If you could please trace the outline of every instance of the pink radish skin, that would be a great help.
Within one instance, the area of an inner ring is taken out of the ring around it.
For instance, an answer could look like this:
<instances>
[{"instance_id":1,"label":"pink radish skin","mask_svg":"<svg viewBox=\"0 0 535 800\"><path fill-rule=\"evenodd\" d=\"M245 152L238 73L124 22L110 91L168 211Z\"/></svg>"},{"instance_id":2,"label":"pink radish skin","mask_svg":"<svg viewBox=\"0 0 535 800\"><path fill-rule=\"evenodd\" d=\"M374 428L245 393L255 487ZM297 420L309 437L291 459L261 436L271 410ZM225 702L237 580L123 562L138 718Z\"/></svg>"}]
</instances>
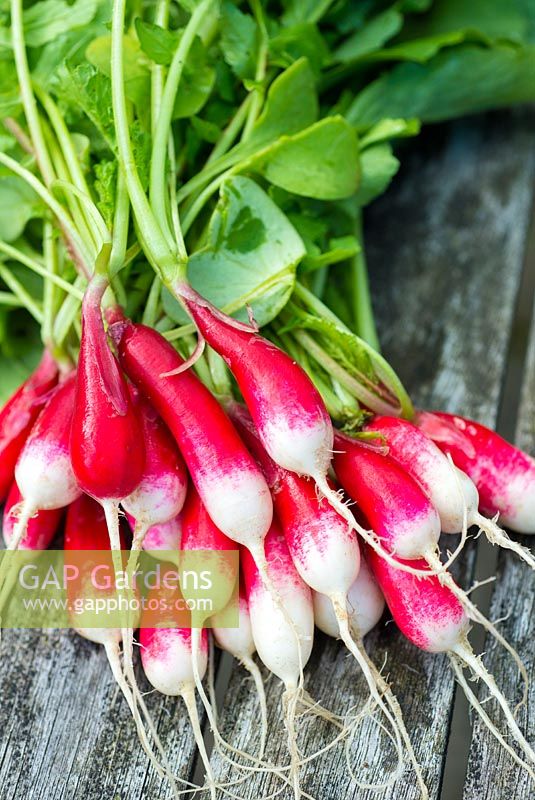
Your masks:
<instances>
[{"instance_id":1,"label":"pink radish skin","mask_svg":"<svg viewBox=\"0 0 535 800\"><path fill-rule=\"evenodd\" d=\"M349 590L347 596L347 606L350 626L356 630L362 638L375 627L383 615L385 605L385 601L381 591L365 559L361 557L359 573ZM332 602L328 596L317 592L313 592L314 616L316 626L324 633L333 638L340 638L340 628Z\"/></svg>"},{"instance_id":2,"label":"pink radish skin","mask_svg":"<svg viewBox=\"0 0 535 800\"><path fill-rule=\"evenodd\" d=\"M468 668L474 677L483 681L488 691L501 707L511 734L528 760L535 764L535 754L518 727L507 701L496 685L494 678L488 672L479 658L475 656L468 641L469 621L463 606L448 587L443 585L437 577L419 580L391 566L378 556L372 549L368 547L366 556L396 623L404 635L419 648L430 653L447 653L469 701L493 734L519 765L523 767L535 780L535 774L527 762L518 756L491 721L462 676L462 668Z\"/></svg>"},{"instance_id":3,"label":"pink radish skin","mask_svg":"<svg viewBox=\"0 0 535 800\"><path fill-rule=\"evenodd\" d=\"M182 453L197 491L216 526L234 541L249 547L257 554L262 553L262 543L271 523L273 511L269 490L261 472L239 437L231 422L213 396L190 371L161 378L164 373L171 373L183 365L183 360L170 344L153 329L124 320L112 326L111 331L117 345L122 367L130 378L150 401L170 429Z\"/></svg>"},{"instance_id":4,"label":"pink radish skin","mask_svg":"<svg viewBox=\"0 0 535 800\"><path fill-rule=\"evenodd\" d=\"M416 425L445 452L450 454L457 467L467 473L478 489L481 510L490 517L499 512L502 523L518 533L535 533L535 460L509 443L496 433L483 425L456 415L452 415L441 412L421 412L417 415Z\"/></svg>"},{"instance_id":5,"label":"pink radish skin","mask_svg":"<svg viewBox=\"0 0 535 800\"><path fill-rule=\"evenodd\" d=\"M308 479L279 467L270 457L264 448L250 416L243 406L234 403L229 413L242 437L262 468L272 492L274 507L295 566L304 582L314 590L332 596L344 597L358 574L360 559L359 545L355 533L325 498L320 498L314 483Z\"/></svg>"},{"instance_id":6,"label":"pink radish skin","mask_svg":"<svg viewBox=\"0 0 535 800\"><path fill-rule=\"evenodd\" d=\"M392 417L376 417L366 424L366 431L377 433L388 446L388 454L398 462L420 485L436 509L440 517L442 530L447 533L458 533L473 525L479 526L484 532L490 542L514 551L535 569L535 559L528 550L510 539L493 520L483 516L478 512L479 500L478 490L469 476L453 465L439 448L425 433L410 422Z\"/></svg>"},{"instance_id":7,"label":"pink radish skin","mask_svg":"<svg viewBox=\"0 0 535 800\"><path fill-rule=\"evenodd\" d=\"M435 551L440 535L440 522L437 512L417 483L394 460L369 446L337 434L335 441L334 469L340 482L351 498L355 501L382 542L384 547L400 559L417 559Z\"/></svg>"},{"instance_id":8,"label":"pink radish skin","mask_svg":"<svg viewBox=\"0 0 535 800\"><path fill-rule=\"evenodd\" d=\"M0 503L4 501L13 482L15 466L19 455L29 433L39 413L47 399L48 394L56 384L58 379L58 368L56 363L49 352L45 349L40 363L36 369L9 399L0 411Z\"/></svg>"},{"instance_id":9,"label":"pink radish skin","mask_svg":"<svg viewBox=\"0 0 535 800\"><path fill-rule=\"evenodd\" d=\"M140 482L133 492L122 500L122 505L126 512L136 519L136 523L142 534L152 526L168 522L179 514L185 502L187 486L187 476L185 464L175 442L166 426L151 406L133 387L129 387L134 403L138 408L142 423L146 457L143 474Z\"/></svg>"},{"instance_id":10,"label":"pink radish skin","mask_svg":"<svg viewBox=\"0 0 535 800\"><path fill-rule=\"evenodd\" d=\"M332 458L333 430L331 421L320 395L302 368L285 353L253 330L233 324L232 319L227 321L199 296L191 292L190 300L186 299L186 305L202 336L225 360L237 381L265 448L276 463L288 470L313 477L326 475Z\"/></svg>"},{"instance_id":11,"label":"pink radish skin","mask_svg":"<svg viewBox=\"0 0 535 800\"><path fill-rule=\"evenodd\" d=\"M18 519L8 549L16 549L25 534L27 522L37 511L58 509L64 507L78 498L81 492L71 465L69 450L69 436L75 396L75 376L71 375L55 389L36 421L19 456L15 470L15 478L23 500Z\"/></svg>"},{"instance_id":12,"label":"pink radish skin","mask_svg":"<svg viewBox=\"0 0 535 800\"><path fill-rule=\"evenodd\" d=\"M148 551L151 551L154 557L158 558L158 551L164 551L167 553L162 557L167 560L170 551L177 551L177 559L176 563L178 564L178 552L181 546L181 537L182 533L181 516L178 515L167 522L154 525L148 529L143 541L143 548ZM131 515L126 512L126 517L133 533L136 526L136 519Z\"/></svg>"},{"instance_id":13,"label":"pink radish skin","mask_svg":"<svg viewBox=\"0 0 535 800\"><path fill-rule=\"evenodd\" d=\"M19 550L43 550L49 547L59 528L64 512L63 508L48 510L41 510L29 519L26 532L19 544ZM23 500L22 496L15 481L14 481L9 492L4 508L2 530L4 541L8 548L11 541L17 520L16 508L20 506Z\"/></svg>"}]
</instances>

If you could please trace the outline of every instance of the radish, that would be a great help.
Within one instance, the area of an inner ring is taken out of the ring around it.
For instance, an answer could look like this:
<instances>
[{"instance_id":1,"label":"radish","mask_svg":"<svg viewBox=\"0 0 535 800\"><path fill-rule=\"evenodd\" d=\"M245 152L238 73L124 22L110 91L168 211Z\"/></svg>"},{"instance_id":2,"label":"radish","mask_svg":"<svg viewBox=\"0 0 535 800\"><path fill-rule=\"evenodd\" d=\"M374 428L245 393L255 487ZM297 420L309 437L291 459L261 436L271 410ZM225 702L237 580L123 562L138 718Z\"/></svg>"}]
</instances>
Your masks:
<instances>
[{"instance_id":1,"label":"radish","mask_svg":"<svg viewBox=\"0 0 535 800\"><path fill-rule=\"evenodd\" d=\"M20 550L44 550L51 544L59 528L64 512L63 507L47 510L39 510L29 519L26 531L18 546ZM6 500L3 515L2 531L5 544L8 548L18 519L16 511L23 499L16 482L14 480Z\"/></svg>"},{"instance_id":2,"label":"radish","mask_svg":"<svg viewBox=\"0 0 535 800\"><path fill-rule=\"evenodd\" d=\"M279 678L285 687L282 700L284 719L288 737L288 745L291 761L290 777L296 799L300 796L298 764L300 756L297 746L295 720L299 702L305 697L302 685L302 672L310 656L313 642L314 624L311 591L296 571L283 535L274 521L264 543L270 579L290 617L291 625L272 594L267 590L259 569L250 552L244 548L241 555L244 580L254 642L260 658L267 668ZM300 636L296 640L296 630Z\"/></svg>"},{"instance_id":3,"label":"radish","mask_svg":"<svg viewBox=\"0 0 535 800\"><path fill-rule=\"evenodd\" d=\"M463 606L447 585L443 585L436 576L421 581L392 567L368 547L367 557L394 619L403 634L415 645L426 652L448 654L463 688L468 688L462 674L462 668L468 668L474 678L482 680L492 696L499 704L505 716L510 732L529 761L535 762L535 754L518 727L507 701L496 685L494 678L488 672L480 660L474 653L468 641L469 621ZM530 766L521 758L504 739L484 711L472 692L468 689L467 696L469 701L496 738L520 765L535 779L535 774Z\"/></svg>"},{"instance_id":4,"label":"radish","mask_svg":"<svg viewBox=\"0 0 535 800\"><path fill-rule=\"evenodd\" d=\"M215 614L211 617L212 632L219 647L234 657L249 673L253 679L258 697L261 716L261 731L259 753L257 757L261 762L265 749L268 728L267 715L267 706L264 685L260 670L253 658L256 649L253 637L249 608L242 579L240 577L239 586L239 627L226 627L221 624L225 619L226 610Z\"/></svg>"},{"instance_id":5,"label":"radish","mask_svg":"<svg viewBox=\"0 0 535 800\"><path fill-rule=\"evenodd\" d=\"M72 468L69 452L69 437L75 397L75 375L71 374L52 393L33 426L20 453L15 469L15 477L22 499L18 509L18 520L13 530L8 546L8 550L16 550L25 536L29 520L39 511L63 508L80 496L81 491Z\"/></svg>"},{"instance_id":6,"label":"radish","mask_svg":"<svg viewBox=\"0 0 535 800\"><path fill-rule=\"evenodd\" d=\"M461 533L466 520L467 526L476 525L483 530L490 541L513 550L523 557L535 569L535 560L527 549L514 542L492 521L478 512L480 501L478 491L470 476L453 466L433 441L423 432L425 425L433 424L428 420L432 415L420 414L424 421L421 429L406 420L382 416L376 417L366 424L365 430L379 434L388 447L388 454L398 462L421 486L435 507L440 517L442 531L449 533ZM523 506L530 502L531 492L526 490L521 497ZM501 440L506 447L510 447L521 459L532 460L522 453ZM535 461L533 463L533 490L535 490ZM456 454L454 461L459 464L460 459ZM535 515L532 522L535 526Z\"/></svg>"},{"instance_id":7,"label":"radish","mask_svg":"<svg viewBox=\"0 0 535 800\"><path fill-rule=\"evenodd\" d=\"M357 577L350 588L347 595L347 602L349 621L351 627L357 634L363 637L374 628L384 614L385 602L382 593L363 555L361 554L360 568ZM340 638L339 624L331 600L327 595L313 591L314 615L315 624L325 634L333 638Z\"/></svg>"},{"instance_id":8,"label":"radish","mask_svg":"<svg viewBox=\"0 0 535 800\"><path fill-rule=\"evenodd\" d=\"M233 570L228 558L214 559L206 555L206 566L212 574L212 589L210 593L212 604L210 611L196 610L191 612L192 620L191 642L193 671L196 688L205 707L215 739L218 744L226 745L219 733L213 708L204 690L198 662L202 633L207 620L214 613L222 612L230 601L235 589L237 580L237 572ZM215 553L238 550L236 544L215 526L194 487L190 486L182 514L182 556L186 570L188 562L188 554L197 551L208 551ZM180 586L184 598L194 604L198 596L197 590L184 583ZM193 568L198 568L198 557L191 562Z\"/></svg>"},{"instance_id":9,"label":"radish","mask_svg":"<svg viewBox=\"0 0 535 800\"><path fill-rule=\"evenodd\" d=\"M402 559L416 560L424 559L462 604L471 618L483 625L512 656L527 687L529 682L525 668L515 650L469 599L466 593L456 584L437 554L441 526L437 511L423 490L410 474L395 460L369 444L338 434L336 438L335 470L338 478L348 493L355 501L372 527L380 536L385 547Z\"/></svg>"},{"instance_id":10,"label":"radish","mask_svg":"<svg viewBox=\"0 0 535 800\"><path fill-rule=\"evenodd\" d=\"M153 558L158 558L158 551L162 551L162 560L169 561L172 553L176 553L175 562L178 567L179 560L179 552L181 544L182 525L180 514L175 517L167 522L153 525L148 529L144 537L143 543L143 547L146 551L150 551ZM127 513L125 514L133 533L136 528L136 519Z\"/></svg>"},{"instance_id":11,"label":"radish","mask_svg":"<svg viewBox=\"0 0 535 800\"><path fill-rule=\"evenodd\" d=\"M535 460L485 426L457 415L440 412L419 412L415 420L420 429L445 452L450 454L456 466L468 475L477 487L481 508L484 513L493 516L498 513L506 526L520 533L535 533Z\"/></svg>"},{"instance_id":12,"label":"radish","mask_svg":"<svg viewBox=\"0 0 535 800\"><path fill-rule=\"evenodd\" d=\"M121 505L135 520L133 540L127 568L129 585L137 567L138 555L147 531L154 525L169 523L180 513L186 497L187 477L185 464L168 429L150 405L133 386L129 386L130 396L141 420L143 441L145 449L145 464L141 479L132 493L122 498ZM123 656L125 673L132 686L136 683L133 662L133 629L126 629L123 634Z\"/></svg>"},{"instance_id":13,"label":"radish","mask_svg":"<svg viewBox=\"0 0 535 800\"><path fill-rule=\"evenodd\" d=\"M306 478L277 466L264 450L247 411L241 406L234 404L231 413L240 433L263 467L271 489L276 513L295 567L301 578L311 589L328 597L338 624L339 634L362 670L368 684L371 696L384 713L393 729L401 768L403 759L401 739L405 741L412 761L415 767L422 795L427 798L427 792L404 725L398 703L383 678L379 678L381 692L378 687L377 670L366 654L358 627L351 633L348 603L348 593L358 578L360 563L360 553L357 537L325 497L318 497L315 485ZM382 699L383 693L390 710Z\"/></svg>"},{"instance_id":14,"label":"radish","mask_svg":"<svg viewBox=\"0 0 535 800\"><path fill-rule=\"evenodd\" d=\"M176 797L178 793L169 770L163 770L151 747L145 730L140 718L136 703L140 704L147 719L156 744L165 761L166 758L141 695L135 697L125 678L121 666L119 645L122 638L121 628L84 628L76 627L77 633L92 642L103 645L114 677L123 694L134 719L142 746L160 776L170 777ZM65 529L64 548L67 554L74 551L110 551L110 541L106 517L101 505L86 494L83 494L67 508ZM102 562L88 554L85 564L89 572L92 566ZM69 584L70 600L75 601L77 593L76 586ZM123 533L119 530L121 548L126 549ZM84 597L83 585L78 588ZM68 564L68 554L64 560ZM109 592L113 596L115 589Z\"/></svg>"},{"instance_id":15,"label":"radish","mask_svg":"<svg viewBox=\"0 0 535 800\"><path fill-rule=\"evenodd\" d=\"M192 630L188 628L140 628L141 660L146 677L156 690L168 696L180 696L183 700L190 719L195 740L205 768L207 781L212 798L216 799L216 789L219 788L215 780L203 739L195 697L195 679L193 670L192 647ZM206 671L207 663L207 634L204 629L201 634L197 658L197 670L202 679Z\"/></svg>"},{"instance_id":16,"label":"radish","mask_svg":"<svg viewBox=\"0 0 535 800\"><path fill-rule=\"evenodd\" d=\"M242 325L225 316L192 290L182 288L185 303L202 336L224 359L235 377L263 445L275 463L286 470L311 478L330 503L351 528L358 530L365 540L382 552L380 544L372 533L361 528L326 478L332 460L334 432L331 421L320 394L304 370L285 353L250 327ZM387 552L384 557L391 558Z\"/></svg>"},{"instance_id":17,"label":"radish","mask_svg":"<svg viewBox=\"0 0 535 800\"><path fill-rule=\"evenodd\" d=\"M262 543L271 523L273 511L270 493L263 475L221 407L209 391L190 371L161 377L179 368L184 362L172 346L157 332L145 326L124 320L111 325L112 336L116 342L122 367L130 378L150 401L170 429L181 451L198 494L217 528L234 541L249 548L265 574L265 563Z\"/></svg>"},{"instance_id":18,"label":"radish","mask_svg":"<svg viewBox=\"0 0 535 800\"><path fill-rule=\"evenodd\" d=\"M13 482L15 465L20 452L29 433L51 389L56 385L58 377L58 366L48 351L45 349L40 363L36 369L16 391L6 403L0 412L0 502L4 501Z\"/></svg>"}]
</instances>

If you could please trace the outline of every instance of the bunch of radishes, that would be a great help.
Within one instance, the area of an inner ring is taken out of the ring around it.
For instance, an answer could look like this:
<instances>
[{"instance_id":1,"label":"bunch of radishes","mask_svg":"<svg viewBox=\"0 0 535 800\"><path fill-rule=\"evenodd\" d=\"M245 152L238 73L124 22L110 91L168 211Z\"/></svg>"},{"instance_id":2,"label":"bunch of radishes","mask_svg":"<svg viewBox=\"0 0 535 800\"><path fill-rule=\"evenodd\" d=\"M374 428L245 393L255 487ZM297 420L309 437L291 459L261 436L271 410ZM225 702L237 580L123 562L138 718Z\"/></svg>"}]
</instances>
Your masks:
<instances>
[{"instance_id":1,"label":"bunch of radishes","mask_svg":"<svg viewBox=\"0 0 535 800\"><path fill-rule=\"evenodd\" d=\"M212 793L231 791L213 775L200 730L194 692L199 690L221 752L243 771L272 769L300 795L296 717L302 707L336 719L307 696L302 675L313 646L314 624L330 635L340 637L355 658L369 685L370 697L365 714L379 707L398 750L399 762L394 778L403 770L403 749L409 753L424 797L427 792L396 699L363 647L362 638L383 615L384 597L399 628L418 647L430 652L447 652L471 703L505 748L531 775L535 754L520 731L507 702L467 641L470 617L495 631L457 586L439 556L439 533L462 533L473 523L505 547L518 548L487 514L500 514L510 528L529 533L535 519L535 462L486 428L458 417L421 412L413 421L370 415L363 433L351 436L334 430L318 390L299 366L253 328L226 317L193 292L184 292L186 306L204 339L223 357L236 381L242 401L229 396L223 406L158 332L125 318L118 306L107 310L108 330L100 304L107 282L98 275L88 285L83 304L80 354L76 368L57 367L47 351L36 371L7 403L0 416L0 490L5 503L4 535L8 548L45 549L55 536L66 508L65 549L121 549L120 507L133 527L132 564L140 547L192 550L241 550L240 628L220 628L216 617L190 629L164 628L140 629L141 660L148 679L157 690L184 698L206 768L207 786ZM263 736L259 754L243 755L220 737L211 703L203 687L208 651L207 623L212 626L215 640L250 669L261 697ZM135 718L144 747L161 773L177 784L134 678L131 628L83 631L82 635L105 645L111 665ZM252 656L256 649L262 662L284 684L283 713L288 733L289 767L264 762L266 719L261 680ZM499 704L519 753L507 742L464 680L463 667L482 680ZM222 612L234 589L231 584L215 612ZM9 583L4 569L1 590Z\"/></svg>"}]
</instances>

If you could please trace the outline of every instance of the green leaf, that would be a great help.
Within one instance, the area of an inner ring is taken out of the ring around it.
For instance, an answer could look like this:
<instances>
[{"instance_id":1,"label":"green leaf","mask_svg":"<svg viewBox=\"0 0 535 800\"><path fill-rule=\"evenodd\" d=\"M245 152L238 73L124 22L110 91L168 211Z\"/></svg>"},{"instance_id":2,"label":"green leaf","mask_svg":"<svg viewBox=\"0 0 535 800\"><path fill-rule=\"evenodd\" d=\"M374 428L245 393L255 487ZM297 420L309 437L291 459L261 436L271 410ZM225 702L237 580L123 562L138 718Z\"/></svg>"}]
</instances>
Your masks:
<instances>
[{"instance_id":1,"label":"green leaf","mask_svg":"<svg viewBox=\"0 0 535 800\"><path fill-rule=\"evenodd\" d=\"M0 177L0 239L10 243L20 236L29 220L43 215L43 204L27 183L17 176Z\"/></svg>"},{"instance_id":2,"label":"green leaf","mask_svg":"<svg viewBox=\"0 0 535 800\"><path fill-rule=\"evenodd\" d=\"M115 145L115 132L112 109L111 84L110 79L91 64L85 63L72 67L67 64L59 70L55 84L55 89L63 105L80 109L90 120L103 136L109 147L113 150Z\"/></svg>"},{"instance_id":3,"label":"green leaf","mask_svg":"<svg viewBox=\"0 0 535 800\"><path fill-rule=\"evenodd\" d=\"M111 229L114 217L116 200L117 178L117 161L104 160L96 164L94 168L96 179L95 177L94 187L98 197L97 205L108 227Z\"/></svg>"},{"instance_id":4,"label":"green leaf","mask_svg":"<svg viewBox=\"0 0 535 800\"><path fill-rule=\"evenodd\" d=\"M391 145L387 143L379 143L365 149L361 154L361 182L354 200L362 207L385 191L393 177L399 169L399 161L393 154Z\"/></svg>"},{"instance_id":5,"label":"green leaf","mask_svg":"<svg viewBox=\"0 0 535 800\"><path fill-rule=\"evenodd\" d=\"M3 57L0 54L0 118L2 118L16 114L20 108L21 103L16 70L10 54Z\"/></svg>"},{"instance_id":6,"label":"green leaf","mask_svg":"<svg viewBox=\"0 0 535 800\"><path fill-rule=\"evenodd\" d=\"M250 136L245 145L248 150L255 149L274 140L283 135L290 135L298 132L309 126L317 120L319 111L318 101L314 75L306 59L300 59L276 78L270 86L262 113L253 128Z\"/></svg>"},{"instance_id":7,"label":"green leaf","mask_svg":"<svg viewBox=\"0 0 535 800\"><path fill-rule=\"evenodd\" d=\"M286 0L283 4L285 7L285 12L282 18L284 24L289 25L304 22L317 22L329 9L332 4L333 0Z\"/></svg>"},{"instance_id":8,"label":"green leaf","mask_svg":"<svg viewBox=\"0 0 535 800\"><path fill-rule=\"evenodd\" d=\"M149 106L150 88L150 76L149 63L140 46L139 42L130 35L123 35L123 57L125 94L138 108L146 112ZM109 78L111 77L111 35L105 35L94 39L86 49L86 56L87 60Z\"/></svg>"},{"instance_id":9,"label":"green leaf","mask_svg":"<svg viewBox=\"0 0 535 800\"><path fill-rule=\"evenodd\" d=\"M360 146L361 150L373 144L398 138L411 137L417 135L420 131L420 122L416 119L393 119L385 118L372 127L360 141Z\"/></svg>"},{"instance_id":10,"label":"green leaf","mask_svg":"<svg viewBox=\"0 0 535 800\"><path fill-rule=\"evenodd\" d=\"M281 137L274 145L261 153L252 162L251 167L262 174L270 182L290 192L303 196L326 200L340 199L352 195L359 184L359 158L358 141L353 128L341 117L329 117L292 136Z\"/></svg>"},{"instance_id":11,"label":"green leaf","mask_svg":"<svg viewBox=\"0 0 535 800\"><path fill-rule=\"evenodd\" d=\"M313 255L307 254L300 266L300 272L307 272L314 271L323 267L344 261L356 255L361 249L360 245L355 236L344 236L331 239L329 243L329 249L324 252L319 252Z\"/></svg>"},{"instance_id":12,"label":"green leaf","mask_svg":"<svg viewBox=\"0 0 535 800\"><path fill-rule=\"evenodd\" d=\"M430 60L433 57L442 49L464 42L468 38L477 40L482 38L474 34L464 31L451 31L453 32L441 34L436 36L425 37L397 44L373 54L372 60L377 61L385 60L388 61L415 61L423 63Z\"/></svg>"},{"instance_id":13,"label":"green leaf","mask_svg":"<svg viewBox=\"0 0 535 800\"><path fill-rule=\"evenodd\" d=\"M7 400L29 375L39 362L43 349L39 333L39 328L34 322L29 320L28 314L22 311L5 313L5 324L1 325L4 320L0 317L0 374L3 378L0 382L0 405L4 404ZM5 332L3 336L2 327Z\"/></svg>"},{"instance_id":14,"label":"green leaf","mask_svg":"<svg viewBox=\"0 0 535 800\"><path fill-rule=\"evenodd\" d=\"M403 16L393 7L379 14L366 23L360 30L356 30L345 42L338 47L334 54L335 58L344 63L358 59L381 48L385 43L399 32L403 24Z\"/></svg>"},{"instance_id":15,"label":"green leaf","mask_svg":"<svg viewBox=\"0 0 535 800\"><path fill-rule=\"evenodd\" d=\"M221 48L225 61L240 79L254 78L255 72L256 51L258 46L256 22L252 16L244 13L229 1L225 0L221 8Z\"/></svg>"},{"instance_id":16,"label":"green leaf","mask_svg":"<svg viewBox=\"0 0 535 800\"><path fill-rule=\"evenodd\" d=\"M180 38L180 34L176 31L170 31L150 22L146 22L140 18L135 19L136 32L138 36L141 48L148 57L158 64L168 66L171 62L179 42Z\"/></svg>"},{"instance_id":17,"label":"green leaf","mask_svg":"<svg viewBox=\"0 0 535 800\"><path fill-rule=\"evenodd\" d=\"M173 119L186 118L195 115L203 108L213 89L216 77L215 69L208 62L208 54L200 38L196 37L192 44L184 67L175 102L173 114Z\"/></svg>"},{"instance_id":18,"label":"green leaf","mask_svg":"<svg viewBox=\"0 0 535 800\"><path fill-rule=\"evenodd\" d=\"M84 26L91 22L96 13L99 4L97 0L77 0L71 5L63 0L43 0L24 10L23 21L26 46L37 47L52 41L57 37L64 33Z\"/></svg>"},{"instance_id":19,"label":"green leaf","mask_svg":"<svg viewBox=\"0 0 535 800\"><path fill-rule=\"evenodd\" d=\"M211 220L207 247L193 254L189 260L188 275L193 287L218 307L227 307L241 319L248 319L244 306L250 304L259 325L265 325L278 314L289 298L294 286L296 266L305 253L301 239L286 217L261 188L253 180L243 177L236 177L223 184L218 203ZM177 322L185 323L189 320L179 305L168 292L163 293L165 312Z\"/></svg>"},{"instance_id":20,"label":"green leaf","mask_svg":"<svg viewBox=\"0 0 535 800\"><path fill-rule=\"evenodd\" d=\"M535 48L530 47L523 49L507 46L495 46L490 49L469 45L463 45L442 52L425 65L409 63L400 64L364 88L357 96L346 114L346 118L360 129L365 129L386 117L416 117L425 122L443 120L491 108L535 100Z\"/></svg>"},{"instance_id":21,"label":"green leaf","mask_svg":"<svg viewBox=\"0 0 535 800\"><path fill-rule=\"evenodd\" d=\"M315 24L301 23L288 28L283 28L274 36L270 40L269 45L270 63L285 68L289 66L297 60L303 57L307 59L309 64L318 77L322 69L330 61L330 53L325 41Z\"/></svg>"},{"instance_id":22,"label":"green leaf","mask_svg":"<svg viewBox=\"0 0 535 800\"><path fill-rule=\"evenodd\" d=\"M490 40L507 40L520 43L526 41L526 35L534 18L534 10L529 0L523 8L523 0L450 0L435 0L427 14L409 19L403 31L403 39L416 39L424 37L436 37L456 31L474 32Z\"/></svg>"}]
</instances>

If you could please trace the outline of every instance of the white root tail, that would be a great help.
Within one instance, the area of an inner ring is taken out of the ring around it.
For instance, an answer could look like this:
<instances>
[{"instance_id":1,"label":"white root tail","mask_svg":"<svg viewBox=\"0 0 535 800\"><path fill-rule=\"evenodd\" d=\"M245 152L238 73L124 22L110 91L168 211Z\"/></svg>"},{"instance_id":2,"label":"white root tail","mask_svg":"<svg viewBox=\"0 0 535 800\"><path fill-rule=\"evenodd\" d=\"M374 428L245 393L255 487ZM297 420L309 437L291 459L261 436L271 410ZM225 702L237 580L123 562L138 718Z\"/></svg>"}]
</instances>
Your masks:
<instances>
[{"instance_id":1,"label":"white root tail","mask_svg":"<svg viewBox=\"0 0 535 800\"><path fill-rule=\"evenodd\" d=\"M473 675L484 682L493 698L499 703L505 717L509 730L522 751L531 762L535 763L535 752L529 744L520 730L514 718L513 713L501 691L499 690L493 677L486 669L479 658L474 654L467 640L466 641L456 645L453 649L453 652L458 658L463 665L470 669Z\"/></svg>"},{"instance_id":2,"label":"white root tail","mask_svg":"<svg viewBox=\"0 0 535 800\"><path fill-rule=\"evenodd\" d=\"M450 654L450 660L457 680L464 692L468 700L487 728L518 765L524 769L535 782L535 773L531 767L522 759L518 755L511 746L507 743L502 735L494 724L490 719L486 712L469 686L462 672L462 666L454 655Z\"/></svg>"},{"instance_id":3,"label":"white root tail","mask_svg":"<svg viewBox=\"0 0 535 800\"><path fill-rule=\"evenodd\" d=\"M346 602L344 596L331 598L339 626L341 638L346 646L360 666L369 688L371 697L381 710L390 724L393 735L393 741L397 754L397 766L388 782L380 786L372 786L358 783L363 788L385 788L401 777L404 767L403 743L404 743L414 768L421 794L424 800L428 799L428 791L426 786L407 731L404 723L400 707L388 684L368 657L361 639L354 639L350 630ZM385 695L386 705L381 696Z\"/></svg>"},{"instance_id":4,"label":"white root tail","mask_svg":"<svg viewBox=\"0 0 535 800\"><path fill-rule=\"evenodd\" d=\"M524 684L523 695L522 699L518 705L527 703L529 687L529 678L525 667L519 655L515 649L499 632L492 622L486 618L469 598L465 591L460 588L449 573L442 573L438 577L441 582L448 587L463 606L469 617L474 621L482 625L491 635L512 657L522 678ZM436 554L429 554L426 558L431 565L435 565L441 561Z\"/></svg>"},{"instance_id":5,"label":"white root tail","mask_svg":"<svg viewBox=\"0 0 535 800\"><path fill-rule=\"evenodd\" d=\"M478 513L474 519L474 523L484 532L487 539L492 545L496 545L505 549L508 549L515 553L529 565L533 569L535 569L535 557L531 551L510 538L505 531L498 526L496 520L487 518Z\"/></svg>"}]
</instances>

